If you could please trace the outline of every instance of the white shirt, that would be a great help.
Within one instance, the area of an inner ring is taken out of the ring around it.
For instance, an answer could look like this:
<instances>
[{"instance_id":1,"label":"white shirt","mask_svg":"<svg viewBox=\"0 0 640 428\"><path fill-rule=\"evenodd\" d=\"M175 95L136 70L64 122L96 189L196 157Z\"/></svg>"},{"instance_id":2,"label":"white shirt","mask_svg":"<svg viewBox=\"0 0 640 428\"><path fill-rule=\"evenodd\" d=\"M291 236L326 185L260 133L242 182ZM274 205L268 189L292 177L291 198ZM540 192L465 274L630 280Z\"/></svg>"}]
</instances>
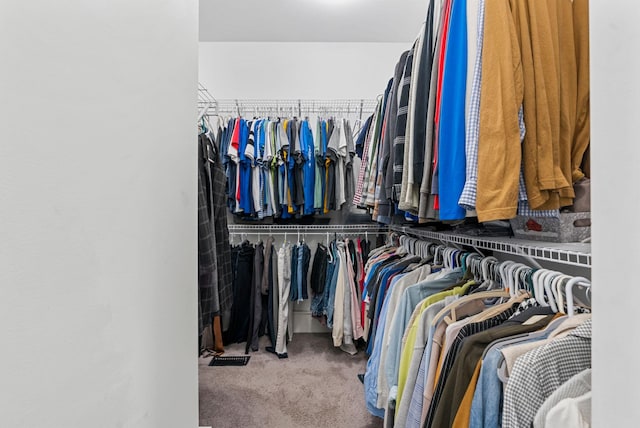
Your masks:
<instances>
[{"instance_id":1,"label":"white shirt","mask_svg":"<svg viewBox=\"0 0 640 428\"><path fill-rule=\"evenodd\" d=\"M551 428L587 428L591 426L591 392L589 392L577 398L568 398L561 401L547 414L546 421L546 427Z\"/></svg>"}]
</instances>

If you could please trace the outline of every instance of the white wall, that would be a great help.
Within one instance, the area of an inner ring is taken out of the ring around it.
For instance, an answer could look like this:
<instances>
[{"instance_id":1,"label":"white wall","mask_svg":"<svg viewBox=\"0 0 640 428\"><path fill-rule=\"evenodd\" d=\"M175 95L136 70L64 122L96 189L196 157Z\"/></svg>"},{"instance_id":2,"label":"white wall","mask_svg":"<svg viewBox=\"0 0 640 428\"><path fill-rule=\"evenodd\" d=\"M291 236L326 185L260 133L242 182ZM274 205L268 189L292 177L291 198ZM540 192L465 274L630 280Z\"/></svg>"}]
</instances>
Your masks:
<instances>
[{"instance_id":1,"label":"white wall","mask_svg":"<svg viewBox=\"0 0 640 428\"><path fill-rule=\"evenodd\" d=\"M0 427L196 427L198 423L197 371L196 184L195 106L197 82L197 2L193 0L81 1L16 0L0 2L0 49L3 65L0 69L0 321Z\"/></svg>"},{"instance_id":2,"label":"white wall","mask_svg":"<svg viewBox=\"0 0 640 428\"><path fill-rule=\"evenodd\" d=\"M637 2L615 0L605 2L591 1L590 18L591 51L592 165L593 187L592 191L594 312L593 353L593 427L627 427L638 426L640 419L640 390L637 383L640 378L640 341L637 330L640 293L635 273L640 257L640 250L637 217L640 210L640 194L637 190L638 165L640 165L637 125L640 114L640 80L640 60L628 47L640 45L639 8Z\"/></svg>"},{"instance_id":3,"label":"white wall","mask_svg":"<svg viewBox=\"0 0 640 428\"><path fill-rule=\"evenodd\" d=\"M236 43L200 42L200 60L199 79L217 99L335 99L356 98L372 99L384 92L388 79L393 76L395 66L402 52L410 48L410 43L263 43L241 42Z\"/></svg>"},{"instance_id":4,"label":"white wall","mask_svg":"<svg viewBox=\"0 0 640 428\"><path fill-rule=\"evenodd\" d=\"M0 327L2 350L0 357L0 425L11 427L51 426L168 427L197 426L195 247L195 145L191 144L196 71L197 5L192 1L86 2L75 0L62 4L43 0L17 1L0 3L0 48L5 66L0 68ZM634 286L632 268L640 258L633 218L640 209L640 198L631 191L640 159L634 126L640 113L636 100L640 99L638 58L627 47L640 45L637 5L623 0L591 3L594 262L594 426L635 426L640 418L637 357L639 352L635 331L640 288ZM279 75L269 68L234 68L219 55L239 44L201 44L200 78L218 98L324 98L369 97L380 92L403 46L365 44L356 49L344 44L339 56L330 45L299 46L327 56L310 56L307 63L291 63L291 73ZM321 60L331 61L332 72L313 72ZM254 76L267 77L268 87L259 86ZM355 58L348 53L366 52Z\"/></svg>"}]
</instances>

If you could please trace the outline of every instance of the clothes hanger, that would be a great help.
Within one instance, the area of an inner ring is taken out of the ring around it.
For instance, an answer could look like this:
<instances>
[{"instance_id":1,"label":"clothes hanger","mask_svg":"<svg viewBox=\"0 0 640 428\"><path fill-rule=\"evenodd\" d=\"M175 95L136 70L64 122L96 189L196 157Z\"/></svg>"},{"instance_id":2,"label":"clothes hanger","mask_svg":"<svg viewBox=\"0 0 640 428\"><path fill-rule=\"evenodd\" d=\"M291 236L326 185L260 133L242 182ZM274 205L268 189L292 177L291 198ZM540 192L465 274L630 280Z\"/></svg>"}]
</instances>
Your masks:
<instances>
[{"instance_id":1,"label":"clothes hanger","mask_svg":"<svg viewBox=\"0 0 640 428\"><path fill-rule=\"evenodd\" d=\"M574 311L575 311L574 305L573 292L573 288L577 283L582 283L590 288L591 286L591 281L586 278L582 277L575 277L568 281L566 285L565 292L567 300L567 314L570 318L575 315Z\"/></svg>"},{"instance_id":2,"label":"clothes hanger","mask_svg":"<svg viewBox=\"0 0 640 428\"><path fill-rule=\"evenodd\" d=\"M464 262L466 266L466 270L471 272L473 276L477 281L479 278L477 267L479 264L480 256L476 253L471 253L465 260Z\"/></svg>"},{"instance_id":3,"label":"clothes hanger","mask_svg":"<svg viewBox=\"0 0 640 428\"><path fill-rule=\"evenodd\" d=\"M495 262L496 264L498 261L498 259L492 256L491 256L481 259L480 263L480 267L483 281L489 281L493 279L490 274L490 264Z\"/></svg>"},{"instance_id":4,"label":"clothes hanger","mask_svg":"<svg viewBox=\"0 0 640 428\"><path fill-rule=\"evenodd\" d=\"M443 262L443 266L445 269L450 268L450 260L449 256L450 248L447 247L443 249L442 254Z\"/></svg>"},{"instance_id":5,"label":"clothes hanger","mask_svg":"<svg viewBox=\"0 0 640 428\"><path fill-rule=\"evenodd\" d=\"M558 312L565 313L564 297L561 291L561 287L563 287L572 277L568 275L564 274L560 274L554 278L551 284L550 289L554 296L558 308Z\"/></svg>"},{"instance_id":6,"label":"clothes hanger","mask_svg":"<svg viewBox=\"0 0 640 428\"><path fill-rule=\"evenodd\" d=\"M536 269L532 268L531 268L527 270L523 270L521 274L521 280L524 285L526 290L532 295L533 295L533 288L531 278Z\"/></svg>"},{"instance_id":7,"label":"clothes hanger","mask_svg":"<svg viewBox=\"0 0 640 428\"><path fill-rule=\"evenodd\" d=\"M562 275L560 272L552 271L544 277L542 282L544 287L544 293L547 298L549 305L554 312L560 312L556 301L555 296L551 288L551 285L554 280Z\"/></svg>"},{"instance_id":8,"label":"clothes hanger","mask_svg":"<svg viewBox=\"0 0 640 428\"><path fill-rule=\"evenodd\" d=\"M457 319L455 309L468 302L478 300L484 300L498 298L507 298L511 296L508 291L504 289L497 290L485 291L466 295L445 306L444 308L439 311L433 319L433 324L444 318L450 324L458 320Z\"/></svg>"},{"instance_id":9,"label":"clothes hanger","mask_svg":"<svg viewBox=\"0 0 640 428\"><path fill-rule=\"evenodd\" d=\"M515 285L518 290L524 289L522 290L528 291L528 285L526 282L526 273L532 269L529 266L522 264L514 271L514 277Z\"/></svg>"},{"instance_id":10,"label":"clothes hanger","mask_svg":"<svg viewBox=\"0 0 640 428\"><path fill-rule=\"evenodd\" d=\"M461 250L456 250L454 253L454 263L457 268L461 268L465 265L463 265L463 260L467 257L469 253L465 251Z\"/></svg>"},{"instance_id":11,"label":"clothes hanger","mask_svg":"<svg viewBox=\"0 0 640 428\"><path fill-rule=\"evenodd\" d=\"M438 245L435 249L435 260L437 260L436 264L440 265L444 265L444 253L445 247L442 245Z\"/></svg>"},{"instance_id":12,"label":"clothes hanger","mask_svg":"<svg viewBox=\"0 0 640 428\"><path fill-rule=\"evenodd\" d=\"M519 268L519 263L513 262L504 268L505 277L506 283L506 288L510 291L512 296L516 295L518 290L515 285L514 276L515 269Z\"/></svg>"},{"instance_id":13,"label":"clothes hanger","mask_svg":"<svg viewBox=\"0 0 640 428\"><path fill-rule=\"evenodd\" d=\"M514 268L512 273L513 283L514 288L519 291L520 290L528 291L526 282L522 281L522 273L531 270L529 266L522 263L518 263L516 267Z\"/></svg>"},{"instance_id":14,"label":"clothes hanger","mask_svg":"<svg viewBox=\"0 0 640 428\"><path fill-rule=\"evenodd\" d=\"M510 291L512 297L516 297L515 296L514 290L509 288L509 282L506 270L508 267L515 263L515 262L508 260L499 264L498 267L499 281L502 287Z\"/></svg>"},{"instance_id":15,"label":"clothes hanger","mask_svg":"<svg viewBox=\"0 0 640 428\"><path fill-rule=\"evenodd\" d=\"M471 253L464 251L458 251L457 256L457 264L459 267L463 266L467 266L465 262L467 257L471 255Z\"/></svg>"},{"instance_id":16,"label":"clothes hanger","mask_svg":"<svg viewBox=\"0 0 640 428\"><path fill-rule=\"evenodd\" d=\"M551 302L552 296L549 295L547 289L547 281L559 273L551 270L547 270L538 277L539 281L538 288L542 296L543 301L545 306L553 308L555 306L555 302Z\"/></svg>"},{"instance_id":17,"label":"clothes hanger","mask_svg":"<svg viewBox=\"0 0 640 428\"><path fill-rule=\"evenodd\" d=\"M443 252L443 261L445 268L452 268L451 261L451 256L452 249L449 247L445 247L444 251Z\"/></svg>"},{"instance_id":18,"label":"clothes hanger","mask_svg":"<svg viewBox=\"0 0 640 428\"><path fill-rule=\"evenodd\" d=\"M533 294L537 302L542 306L546 306L546 301L544 298L544 291L540 288L541 284L540 277L547 272L547 269L540 269L533 273L532 278L533 290Z\"/></svg>"}]
</instances>

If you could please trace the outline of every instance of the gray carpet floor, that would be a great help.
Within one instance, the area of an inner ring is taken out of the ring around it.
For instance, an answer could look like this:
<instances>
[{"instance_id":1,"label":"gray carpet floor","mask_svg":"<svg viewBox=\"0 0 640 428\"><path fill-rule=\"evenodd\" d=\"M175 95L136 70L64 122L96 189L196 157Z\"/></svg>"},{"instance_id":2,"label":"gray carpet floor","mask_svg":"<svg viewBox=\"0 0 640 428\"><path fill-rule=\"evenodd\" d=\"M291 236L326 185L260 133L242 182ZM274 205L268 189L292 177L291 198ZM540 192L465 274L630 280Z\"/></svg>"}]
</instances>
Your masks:
<instances>
[{"instance_id":1,"label":"gray carpet floor","mask_svg":"<svg viewBox=\"0 0 640 428\"><path fill-rule=\"evenodd\" d=\"M353 356L333 347L330 334L295 334L288 346L289 359L279 359L276 355L263 350L271 342L265 337L261 338L259 351L250 353L251 358L247 366L207 366L212 358L199 358L200 425L218 428L252 427L281 428L295 427L312 428L382 428L382 420L371 415L366 410L364 398L364 387L357 377L357 373L363 373L366 366L366 355L361 351ZM244 355L244 343L225 347L225 355Z\"/></svg>"}]
</instances>

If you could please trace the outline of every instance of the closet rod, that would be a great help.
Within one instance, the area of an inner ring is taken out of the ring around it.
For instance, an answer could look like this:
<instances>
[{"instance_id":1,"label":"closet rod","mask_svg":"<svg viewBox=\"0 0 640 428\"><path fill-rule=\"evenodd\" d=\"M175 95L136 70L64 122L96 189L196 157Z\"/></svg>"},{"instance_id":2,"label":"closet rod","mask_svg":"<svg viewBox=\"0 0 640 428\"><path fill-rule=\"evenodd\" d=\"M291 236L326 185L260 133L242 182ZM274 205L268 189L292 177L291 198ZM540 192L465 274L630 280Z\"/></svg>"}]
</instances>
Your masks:
<instances>
[{"instance_id":1,"label":"closet rod","mask_svg":"<svg viewBox=\"0 0 640 428\"><path fill-rule=\"evenodd\" d=\"M228 225L229 232L242 233L289 232L325 232L356 231L385 233L388 231L388 227L384 225L370 224L348 225L239 225Z\"/></svg>"},{"instance_id":2,"label":"closet rod","mask_svg":"<svg viewBox=\"0 0 640 428\"><path fill-rule=\"evenodd\" d=\"M361 116L364 114L372 114L376 109L378 100L372 99L256 99L244 99L222 100L215 101L216 112L222 114L238 114L246 116L276 115L299 116L303 116L307 114L352 114ZM202 107L206 101L199 100L199 106Z\"/></svg>"},{"instance_id":3,"label":"closet rod","mask_svg":"<svg viewBox=\"0 0 640 428\"><path fill-rule=\"evenodd\" d=\"M510 238L487 238L444 232L436 232L398 225L390 225L389 230L420 238L458 244L518 256L583 267L591 268L591 259L590 244L578 243L559 243L532 241Z\"/></svg>"},{"instance_id":4,"label":"closet rod","mask_svg":"<svg viewBox=\"0 0 640 428\"><path fill-rule=\"evenodd\" d=\"M296 234L307 236L324 236L330 234L336 233L340 235L362 235L370 233L375 234L374 232L362 230L363 231L358 230L346 231L348 230L328 231L323 232L311 231L308 232L303 230L297 231L270 231L266 231L230 231L229 234L234 236L241 235L263 234L270 235L287 235L287 234L292 236Z\"/></svg>"}]
</instances>

